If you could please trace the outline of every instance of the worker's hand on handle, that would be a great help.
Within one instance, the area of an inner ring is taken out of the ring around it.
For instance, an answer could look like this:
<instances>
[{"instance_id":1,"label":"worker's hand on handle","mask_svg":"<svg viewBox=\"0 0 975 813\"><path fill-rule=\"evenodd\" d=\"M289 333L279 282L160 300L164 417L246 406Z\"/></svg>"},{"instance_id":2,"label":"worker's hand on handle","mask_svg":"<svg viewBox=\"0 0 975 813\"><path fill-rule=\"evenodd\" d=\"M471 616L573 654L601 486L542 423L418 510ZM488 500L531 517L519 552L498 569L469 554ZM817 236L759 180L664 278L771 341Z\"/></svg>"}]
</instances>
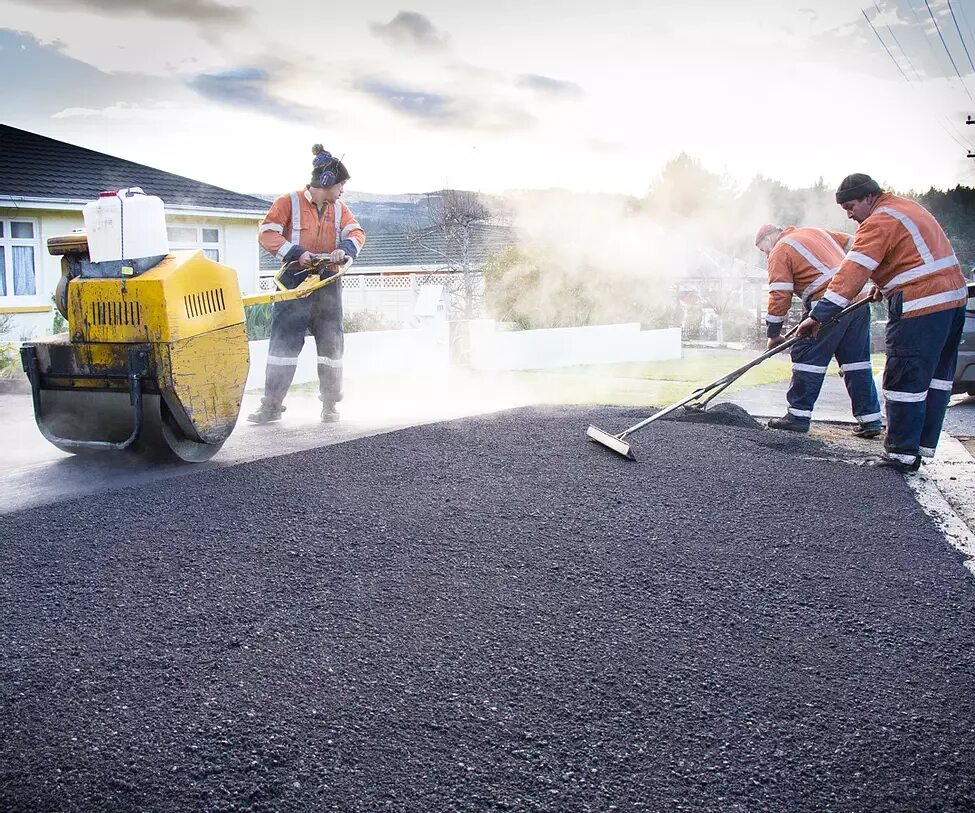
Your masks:
<instances>
[{"instance_id":1,"label":"worker's hand on handle","mask_svg":"<svg viewBox=\"0 0 975 813\"><path fill-rule=\"evenodd\" d=\"M337 248L328 255L330 263L340 264L345 262L347 256L345 251L341 248Z\"/></svg>"},{"instance_id":2,"label":"worker's hand on handle","mask_svg":"<svg viewBox=\"0 0 975 813\"><path fill-rule=\"evenodd\" d=\"M808 317L801 322L797 329L796 333L799 338L808 339L815 339L821 326L818 321L811 317Z\"/></svg>"},{"instance_id":3,"label":"worker's hand on handle","mask_svg":"<svg viewBox=\"0 0 975 813\"><path fill-rule=\"evenodd\" d=\"M310 268L318 262L320 261L320 256L306 250L298 259L299 265L304 268Z\"/></svg>"},{"instance_id":4,"label":"worker's hand on handle","mask_svg":"<svg viewBox=\"0 0 975 813\"><path fill-rule=\"evenodd\" d=\"M785 337L781 336L769 337L767 343L767 350L771 350L780 345L785 341Z\"/></svg>"},{"instance_id":5,"label":"worker's hand on handle","mask_svg":"<svg viewBox=\"0 0 975 813\"><path fill-rule=\"evenodd\" d=\"M880 302L883 298L883 293L881 289L876 285L872 285L869 291L868 296L871 302Z\"/></svg>"}]
</instances>

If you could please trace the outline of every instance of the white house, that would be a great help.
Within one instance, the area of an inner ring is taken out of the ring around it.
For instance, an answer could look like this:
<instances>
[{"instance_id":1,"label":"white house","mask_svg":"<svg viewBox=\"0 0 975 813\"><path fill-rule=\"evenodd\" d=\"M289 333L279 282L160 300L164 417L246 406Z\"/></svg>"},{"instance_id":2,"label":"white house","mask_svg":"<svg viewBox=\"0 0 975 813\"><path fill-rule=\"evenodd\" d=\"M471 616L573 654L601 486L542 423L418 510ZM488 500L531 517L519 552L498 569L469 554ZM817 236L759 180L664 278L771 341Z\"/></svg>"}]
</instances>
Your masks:
<instances>
[{"instance_id":1,"label":"white house","mask_svg":"<svg viewBox=\"0 0 975 813\"><path fill-rule=\"evenodd\" d=\"M60 258L48 254L46 240L83 227L82 211L84 204L97 198L101 191L137 186L164 201L171 249L201 248L210 257L237 270L243 292L257 291L260 281L257 226L269 206L266 201L5 125L0 125L0 314L13 314L13 328L4 339L13 341L51 333L54 314L52 296L61 273Z\"/></svg>"}]
</instances>

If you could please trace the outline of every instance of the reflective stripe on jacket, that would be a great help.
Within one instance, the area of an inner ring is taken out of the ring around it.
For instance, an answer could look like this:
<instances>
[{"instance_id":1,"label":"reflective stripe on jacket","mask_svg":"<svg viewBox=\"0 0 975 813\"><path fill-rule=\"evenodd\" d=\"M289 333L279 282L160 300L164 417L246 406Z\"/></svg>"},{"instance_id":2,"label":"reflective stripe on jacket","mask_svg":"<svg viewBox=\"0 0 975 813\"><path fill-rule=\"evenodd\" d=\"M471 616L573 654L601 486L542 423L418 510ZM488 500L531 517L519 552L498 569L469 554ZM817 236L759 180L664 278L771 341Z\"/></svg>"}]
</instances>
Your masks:
<instances>
[{"instance_id":1,"label":"reflective stripe on jacket","mask_svg":"<svg viewBox=\"0 0 975 813\"><path fill-rule=\"evenodd\" d=\"M902 292L903 305L902 318L909 318L958 307L967 300L966 284L960 266L947 237L935 218L923 207L914 201L888 193L882 195L856 232L853 246L830 283L824 297L812 313L818 321L826 321L839 309L847 305L854 299L868 279L874 282L888 299L897 291Z\"/></svg>"},{"instance_id":2,"label":"reflective stripe on jacket","mask_svg":"<svg viewBox=\"0 0 975 813\"><path fill-rule=\"evenodd\" d=\"M336 204L326 203L320 214L307 189L303 191L280 196L276 199L259 227L259 242L262 247L284 263L297 259L305 250L317 254L329 253L337 248L341 248L354 259L365 243L365 233L348 207L340 199Z\"/></svg>"},{"instance_id":3,"label":"reflective stripe on jacket","mask_svg":"<svg viewBox=\"0 0 975 813\"><path fill-rule=\"evenodd\" d=\"M830 280L840 265L846 251L853 243L853 236L845 233L810 227L789 227L784 230L769 255L768 262L769 292L766 321L770 328L769 335L778 335L791 305L793 294L799 297L807 307L822 296Z\"/></svg>"}]
</instances>

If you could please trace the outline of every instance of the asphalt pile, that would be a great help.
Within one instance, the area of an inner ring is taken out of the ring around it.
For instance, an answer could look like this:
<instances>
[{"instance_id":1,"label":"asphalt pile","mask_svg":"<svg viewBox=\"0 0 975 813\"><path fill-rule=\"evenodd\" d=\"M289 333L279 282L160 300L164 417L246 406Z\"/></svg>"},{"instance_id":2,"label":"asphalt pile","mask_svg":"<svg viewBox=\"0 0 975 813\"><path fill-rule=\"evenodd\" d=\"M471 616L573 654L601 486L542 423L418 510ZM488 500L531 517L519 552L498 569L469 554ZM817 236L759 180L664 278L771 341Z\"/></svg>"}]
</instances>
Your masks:
<instances>
[{"instance_id":1,"label":"asphalt pile","mask_svg":"<svg viewBox=\"0 0 975 813\"><path fill-rule=\"evenodd\" d=\"M585 439L587 424L620 430L643 417L633 409L522 410L422 427L7 515L0 519L0 809L7 811L610 811L949 811L975 808L975 587L967 569L916 505L901 474L829 461L816 439L765 430L660 421L632 438L639 461L630 462Z\"/></svg>"},{"instance_id":2,"label":"asphalt pile","mask_svg":"<svg viewBox=\"0 0 975 813\"><path fill-rule=\"evenodd\" d=\"M674 420L692 423L710 424L744 428L758 429L760 425L746 410L736 404L725 402L710 405L706 410L682 408L666 416L661 420Z\"/></svg>"}]
</instances>

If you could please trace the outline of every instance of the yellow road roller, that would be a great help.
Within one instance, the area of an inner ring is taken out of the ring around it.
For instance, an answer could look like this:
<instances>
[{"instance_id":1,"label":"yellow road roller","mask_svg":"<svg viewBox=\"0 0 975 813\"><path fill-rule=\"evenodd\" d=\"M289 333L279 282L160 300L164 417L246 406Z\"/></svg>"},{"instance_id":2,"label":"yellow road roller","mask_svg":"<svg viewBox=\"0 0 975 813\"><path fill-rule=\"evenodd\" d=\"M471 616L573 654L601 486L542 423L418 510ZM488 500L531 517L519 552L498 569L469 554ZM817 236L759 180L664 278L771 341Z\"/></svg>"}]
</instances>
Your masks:
<instances>
[{"instance_id":1,"label":"yellow road roller","mask_svg":"<svg viewBox=\"0 0 975 813\"><path fill-rule=\"evenodd\" d=\"M48 240L48 251L62 257L62 276L55 294L56 305L69 324L69 332L26 343L21 350L22 361L31 385L36 422L43 436L60 450L73 453L108 450L132 450L152 458L201 462L212 458L230 435L238 416L250 364L244 312L244 305L303 296L337 279L346 268L326 278L314 273L300 288L242 298L235 270L205 257L202 251L175 251L162 256L110 263L91 261L84 232Z\"/></svg>"}]
</instances>

